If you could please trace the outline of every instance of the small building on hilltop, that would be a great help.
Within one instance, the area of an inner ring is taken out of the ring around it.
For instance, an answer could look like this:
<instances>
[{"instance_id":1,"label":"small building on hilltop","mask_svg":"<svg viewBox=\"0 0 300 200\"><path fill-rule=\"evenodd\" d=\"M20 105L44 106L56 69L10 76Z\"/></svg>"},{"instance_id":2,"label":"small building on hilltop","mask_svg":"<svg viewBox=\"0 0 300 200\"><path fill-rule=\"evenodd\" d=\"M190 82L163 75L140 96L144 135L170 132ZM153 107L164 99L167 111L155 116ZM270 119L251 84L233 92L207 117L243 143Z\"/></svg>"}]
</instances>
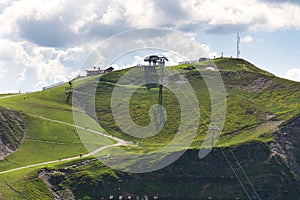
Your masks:
<instances>
[{"instance_id":1,"label":"small building on hilltop","mask_svg":"<svg viewBox=\"0 0 300 200\"><path fill-rule=\"evenodd\" d=\"M86 76L95 76L97 75L106 73L114 71L114 68L112 67L110 67L104 70L100 69L100 67L93 67L95 68L85 70L86 72Z\"/></svg>"},{"instance_id":2,"label":"small building on hilltop","mask_svg":"<svg viewBox=\"0 0 300 200\"><path fill-rule=\"evenodd\" d=\"M106 69L105 68L104 73L112 72L114 69L113 67L110 67Z\"/></svg>"},{"instance_id":3,"label":"small building on hilltop","mask_svg":"<svg viewBox=\"0 0 300 200\"><path fill-rule=\"evenodd\" d=\"M91 68L93 69L89 69L85 70L87 74L87 76L93 76L97 75L105 73L104 72L104 70L101 70L100 67L96 68L96 67Z\"/></svg>"},{"instance_id":4,"label":"small building on hilltop","mask_svg":"<svg viewBox=\"0 0 300 200\"><path fill-rule=\"evenodd\" d=\"M106 73L111 72L115 69L112 67L110 67L104 70L101 70L100 67L96 68L97 67L94 67L91 69L84 70L86 71L87 76L93 76Z\"/></svg>"},{"instance_id":5,"label":"small building on hilltop","mask_svg":"<svg viewBox=\"0 0 300 200\"><path fill-rule=\"evenodd\" d=\"M199 57L199 62L208 60L212 60L210 58L202 57L200 59Z\"/></svg>"}]
</instances>

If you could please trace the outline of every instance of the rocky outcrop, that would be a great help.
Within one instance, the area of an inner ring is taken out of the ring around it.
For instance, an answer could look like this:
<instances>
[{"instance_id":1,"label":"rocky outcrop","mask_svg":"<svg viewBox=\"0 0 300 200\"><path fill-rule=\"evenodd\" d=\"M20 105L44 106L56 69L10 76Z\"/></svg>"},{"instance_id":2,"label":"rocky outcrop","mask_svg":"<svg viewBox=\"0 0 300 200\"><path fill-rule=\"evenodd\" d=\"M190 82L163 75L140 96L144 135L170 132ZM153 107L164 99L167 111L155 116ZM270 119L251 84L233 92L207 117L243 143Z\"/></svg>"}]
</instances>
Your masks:
<instances>
[{"instance_id":1,"label":"rocky outcrop","mask_svg":"<svg viewBox=\"0 0 300 200\"><path fill-rule=\"evenodd\" d=\"M274 133L275 141L270 144L270 148L272 153L271 156L276 157L274 158L279 159L288 167L298 180L300 180L300 159L299 155L300 151L300 116L297 116L287 122L283 125L276 131Z\"/></svg>"},{"instance_id":2,"label":"rocky outcrop","mask_svg":"<svg viewBox=\"0 0 300 200\"><path fill-rule=\"evenodd\" d=\"M60 180L61 182L61 177L63 177L63 176L62 172L57 171L53 171L46 169L42 169L39 173L38 177L43 180L43 181L47 186L52 194L55 200L72 200L76 198L74 196L70 189L66 188L62 188L59 186ZM49 179L55 180L56 185L52 185L51 180Z\"/></svg>"},{"instance_id":3,"label":"rocky outcrop","mask_svg":"<svg viewBox=\"0 0 300 200\"><path fill-rule=\"evenodd\" d=\"M268 87L272 84L272 80L270 80L265 77L261 77L259 78L254 80L253 82L246 86L246 89L247 91L257 93L255 92L260 92Z\"/></svg>"},{"instance_id":4,"label":"rocky outcrop","mask_svg":"<svg viewBox=\"0 0 300 200\"><path fill-rule=\"evenodd\" d=\"M47 172L48 179L51 184L47 187L54 189L56 194L65 194L65 191L71 191L77 200L86 197L93 199L109 199L109 197L129 197L133 198L147 195L154 199L154 196L164 200L189 199L220 199L224 200L231 199L265 199L269 200L278 199L295 199L300 190L297 186L299 183L293 178L294 176L287 167L283 166L282 161L273 157L269 158L271 152L267 144L259 142L250 142L234 147L222 148L216 148L203 159L198 159L199 150L188 150L182 157L172 164L161 170L143 174L134 174L118 172L108 168L96 160L85 165L78 163L59 169L52 169ZM63 199L69 199L65 195Z\"/></svg>"},{"instance_id":5,"label":"rocky outcrop","mask_svg":"<svg viewBox=\"0 0 300 200\"><path fill-rule=\"evenodd\" d=\"M4 159L5 157L18 149L25 134L25 124L24 119L21 114L10 110L2 109L0 107L0 159Z\"/></svg>"}]
</instances>

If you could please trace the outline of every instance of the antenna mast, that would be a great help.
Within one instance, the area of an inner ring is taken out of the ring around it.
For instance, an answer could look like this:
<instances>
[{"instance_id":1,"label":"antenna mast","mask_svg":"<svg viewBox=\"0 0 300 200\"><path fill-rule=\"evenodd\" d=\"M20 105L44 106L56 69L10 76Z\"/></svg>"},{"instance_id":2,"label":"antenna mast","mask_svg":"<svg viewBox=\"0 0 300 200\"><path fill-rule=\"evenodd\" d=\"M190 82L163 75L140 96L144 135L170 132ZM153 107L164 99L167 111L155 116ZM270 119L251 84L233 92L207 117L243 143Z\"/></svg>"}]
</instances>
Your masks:
<instances>
[{"instance_id":1,"label":"antenna mast","mask_svg":"<svg viewBox=\"0 0 300 200\"><path fill-rule=\"evenodd\" d=\"M237 58L239 58L240 54L240 36L238 31L237 36Z\"/></svg>"}]
</instances>

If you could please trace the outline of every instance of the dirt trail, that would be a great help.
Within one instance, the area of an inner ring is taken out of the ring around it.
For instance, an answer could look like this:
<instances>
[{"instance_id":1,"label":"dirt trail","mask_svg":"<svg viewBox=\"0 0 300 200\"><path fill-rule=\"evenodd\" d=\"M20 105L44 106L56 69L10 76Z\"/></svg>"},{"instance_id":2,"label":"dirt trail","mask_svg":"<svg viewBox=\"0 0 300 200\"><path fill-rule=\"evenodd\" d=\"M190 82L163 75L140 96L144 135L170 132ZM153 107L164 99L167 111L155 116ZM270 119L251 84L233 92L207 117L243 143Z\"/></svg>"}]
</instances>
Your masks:
<instances>
[{"instance_id":1,"label":"dirt trail","mask_svg":"<svg viewBox=\"0 0 300 200\"><path fill-rule=\"evenodd\" d=\"M132 142L129 142L113 136L105 134L104 133L89 129L78 126L60 121L47 118L44 117L31 114L30 115L30 116L49 121L77 128L81 129L97 134L101 135L101 136L109 138L116 141L118 143L114 144L105 146L103 146L87 154L79 156L72 157L56 160L39 163L25 166L8 170L0 172L0 175L8 173L25 169L37 167L61 162L70 161L94 155L105 149L110 147L121 146L133 146Z\"/></svg>"}]
</instances>

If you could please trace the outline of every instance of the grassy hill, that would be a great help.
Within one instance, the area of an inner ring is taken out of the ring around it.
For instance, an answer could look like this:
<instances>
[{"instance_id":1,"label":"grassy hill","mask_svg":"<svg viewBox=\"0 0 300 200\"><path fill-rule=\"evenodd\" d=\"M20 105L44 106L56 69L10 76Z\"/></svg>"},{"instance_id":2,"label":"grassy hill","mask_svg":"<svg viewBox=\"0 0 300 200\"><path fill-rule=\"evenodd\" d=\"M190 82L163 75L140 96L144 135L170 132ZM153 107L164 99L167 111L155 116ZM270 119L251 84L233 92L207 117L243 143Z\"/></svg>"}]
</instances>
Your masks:
<instances>
[{"instance_id":1,"label":"grassy hill","mask_svg":"<svg viewBox=\"0 0 300 200\"><path fill-rule=\"evenodd\" d=\"M209 127L211 108L210 95L204 79L190 64L166 67L165 71L175 69L188 80L196 94L200 109L200 121L197 134L187 152L173 164L159 171L143 174L133 174L120 172L106 167L98 161L89 157L70 162L51 164L31 169L27 169L0 175L0 197L18 199L51 199L55 195L79 199L100 199L112 195L143 196L148 195L152 197L157 196L161 199L206 199L210 197L221 199L247 198L276 199L295 199L300 189L299 181L300 175L297 128L300 114L300 83L279 78L256 67L247 61L240 59L221 58L213 60L219 69L226 89L227 113L224 128L213 152L203 159L199 159L197 153ZM26 133L18 150L0 162L0 172L27 165L86 154L88 145L93 149L111 144L86 130L88 144L83 145L80 139L83 135L76 132L71 105L66 102L65 88L68 84L36 93L18 95L0 99L0 105L5 110L9 109L21 112L25 122ZM104 133L139 144L135 147L121 147L131 153L141 153L152 152L168 144L174 137L179 128L181 111L177 97L167 88L163 88L163 105L168 117L165 125L158 135L147 138L136 138L127 134L118 127L114 120L111 108L111 99L113 90L121 77L131 69L126 69L106 74L102 76L76 80L76 90L81 92L84 108L75 108L75 112L86 114L84 121L88 129L99 130L93 124L95 119L99 121ZM130 100L130 114L135 123L141 126L147 125L150 121L149 109L158 101L158 87L147 90L145 86L136 88ZM203 73L214 73L211 61L206 61L196 64ZM93 99L89 94L91 82L97 84L95 95L95 116L89 111L93 109ZM114 155L114 147L101 151L100 155ZM137 81L137 77L128 78L129 83ZM286 150L285 142L289 142L290 148ZM131 85L117 85L121 87L135 87ZM292 138L284 138L287 134Z\"/></svg>"},{"instance_id":2,"label":"grassy hill","mask_svg":"<svg viewBox=\"0 0 300 200\"><path fill-rule=\"evenodd\" d=\"M0 171L8 170L34 164L61 159L82 155L88 153L88 150L83 145L75 127L73 127L74 123L71 104L66 103L66 97L65 89L68 85L67 84L54 88L34 93L5 96L9 98L0 98L0 106L2 107L3 113L12 112L14 111L24 119L24 123L23 125L26 132L22 140L19 141L21 144L17 151L11 154L0 161ZM26 169L19 172L15 172L8 174L0 175L0 189L1 187L0 193L5 199L16 198L23 199L27 174L35 169L27 170ZM90 145L94 147L105 145L105 141L99 143L97 140L91 140ZM98 136L90 135L91 138L98 138ZM58 123L50 120L56 120L63 123ZM6 121L4 128L9 125ZM50 166L49 164L44 166Z\"/></svg>"},{"instance_id":3,"label":"grassy hill","mask_svg":"<svg viewBox=\"0 0 300 200\"><path fill-rule=\"evenodd\" d=\"M227 93L227 111L226 122L222 133L224 142L218 143L220 147L228 144L233 145L253 140L257 140L266 142L272 140L272 136L265 133L270 132L279 125L281 120L285 121L299 113L299 83L293 82L278 78L271 74L257 68L246 61L238 59L231 59L225 58L213 60L220 69ZM128 136L123 133L113 122L113 117L110 108L112 91L119 78L128 71L128 69L104 75L100 79L97 90L96 101L97 117L104 129L117 136L127 138ZM173 67L181 71L191 84L197 96L200 106L201 118L201 122L199 126L199 133L196 138L195 143L192 147L196 147L198 139L201 142L207 131L207 126L210 119L210 97L204 81L196 70L185 70L190 65L180 65ZM159 144L164 145L177 129L176 122L180 116L180 108L174 94L169 90L164 87L163 100L163 105L170 119L166 124L164 130L154 137L148 138L144 140L138 140L142 144ZM159 89L155 88L149 91L144 87L136 90L130 100L131 116L138 125L146 125L150 120L148 113L150 107L157 102ZM207 61L198 64L204 68L211 63ZM242 130L246 134L239 134Z\"/></svg>"}]
</instances>

